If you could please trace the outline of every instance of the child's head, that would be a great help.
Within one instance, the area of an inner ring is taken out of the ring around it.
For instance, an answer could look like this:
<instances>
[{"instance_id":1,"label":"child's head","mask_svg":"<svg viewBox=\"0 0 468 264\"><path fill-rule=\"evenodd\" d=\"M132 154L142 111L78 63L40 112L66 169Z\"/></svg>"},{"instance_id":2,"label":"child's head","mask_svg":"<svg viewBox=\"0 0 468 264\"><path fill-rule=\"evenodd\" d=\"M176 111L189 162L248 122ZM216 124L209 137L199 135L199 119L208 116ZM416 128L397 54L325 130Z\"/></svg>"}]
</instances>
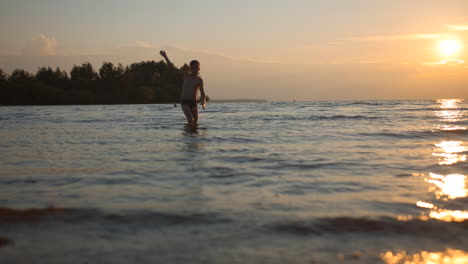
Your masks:
<instances>
[{"instance_id":1,"label":"child's head","mask_svg":"<svg viewBox=\"0 0 468 264\"><path fill-rule=\"evenodd\" d=\"M195 60L192 60L189 65L190 65L190 70L192 75L198 75L198 74L200 70L200 65L199 61Z\"/></svg>"}]
</instances>

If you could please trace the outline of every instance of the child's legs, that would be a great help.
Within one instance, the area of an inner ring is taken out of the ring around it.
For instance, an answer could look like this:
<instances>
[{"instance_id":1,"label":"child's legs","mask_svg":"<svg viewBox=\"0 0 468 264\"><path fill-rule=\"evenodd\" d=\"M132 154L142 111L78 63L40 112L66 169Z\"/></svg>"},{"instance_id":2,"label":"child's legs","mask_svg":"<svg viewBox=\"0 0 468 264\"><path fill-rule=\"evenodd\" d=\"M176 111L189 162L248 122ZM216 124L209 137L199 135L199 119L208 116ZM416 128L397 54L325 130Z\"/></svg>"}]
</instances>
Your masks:
<instances>
[{"instance_id":1,"label":"child's legs","mask_svg":"<svg viewBox=\"0 0 468 264\"><path fill-rule=\"evenodd\" d=\"M192 107L191 110L191 115L193 116L194 124L197 124L198 118L198 109L195 105L195 107Z\"/></svg>"},{"instance_id":2,"label":"child's legs","mask_svg":"<svg viewBox=\"0 0 468 264\"><path fill-rule=\"evenodd\" d=\"M194 117L193 117L191 109L189 105L187 104L182 104L181 107L187 119L188 124L193 124L194 122Z\"/></svg>"}]
</instances>

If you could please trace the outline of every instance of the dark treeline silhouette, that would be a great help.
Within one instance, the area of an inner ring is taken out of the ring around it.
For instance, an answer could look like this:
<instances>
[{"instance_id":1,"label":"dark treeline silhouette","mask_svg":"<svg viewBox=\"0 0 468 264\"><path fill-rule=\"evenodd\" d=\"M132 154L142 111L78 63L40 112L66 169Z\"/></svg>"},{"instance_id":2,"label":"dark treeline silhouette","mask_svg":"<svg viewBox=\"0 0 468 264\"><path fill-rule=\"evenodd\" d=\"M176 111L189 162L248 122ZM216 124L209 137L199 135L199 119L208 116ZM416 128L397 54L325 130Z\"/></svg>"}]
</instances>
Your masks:
<instances>
[{"instance_id":1,"label":"dark treeline silhouette","mask_svg":"<svg viewBox=\"0 0 468 264\"><path fill-rule=\"evenodd\" d=\"M104 62L101 68L96 72L90 63L84 63L80 66L74 66L69 74L59 68L53 69L49 67L40 67L35 75L21 69L16 69L9 76L0 68L0 105L56 105L79 104L128 104L151 103L175 103L179 101L183 77L175 71L170 71L164 61L145 61L139 63L135 63L125 67L108 62ZM190 71L187 64L181 67L181 71Z\"/></svg>"}]
</instances>

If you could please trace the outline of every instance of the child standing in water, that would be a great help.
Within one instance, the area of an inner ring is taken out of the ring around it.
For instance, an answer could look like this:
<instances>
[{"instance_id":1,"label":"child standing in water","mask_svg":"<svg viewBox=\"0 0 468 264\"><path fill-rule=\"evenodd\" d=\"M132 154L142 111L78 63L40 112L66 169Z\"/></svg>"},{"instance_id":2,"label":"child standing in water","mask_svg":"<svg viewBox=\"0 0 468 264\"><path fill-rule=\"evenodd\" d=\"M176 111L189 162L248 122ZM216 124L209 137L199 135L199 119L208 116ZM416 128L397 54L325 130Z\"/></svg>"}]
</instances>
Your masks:
<instances>
[{"instance_id":1,"label":"child standing in water","mask_svg":"<svg viewBox=\"0 0 468 264\"><path fill-rule=\"evenodd\" d=\"M203 84L203 79L199 75L200 67L200 63L196 60L192 60L190 63L190 73L184 73L183 80L183 84L181 96L181 107L187 119L188 125L196 125L198 120L198 113L197 102L196 98L198 90L200 90L201 98L201 104L204 110L206 101L205 94ZM160 53L166 61L169 68L176 71L181 72L179 69L174 66L167 56L166 52L162 50Z\"/></svg>"}]
</instances>

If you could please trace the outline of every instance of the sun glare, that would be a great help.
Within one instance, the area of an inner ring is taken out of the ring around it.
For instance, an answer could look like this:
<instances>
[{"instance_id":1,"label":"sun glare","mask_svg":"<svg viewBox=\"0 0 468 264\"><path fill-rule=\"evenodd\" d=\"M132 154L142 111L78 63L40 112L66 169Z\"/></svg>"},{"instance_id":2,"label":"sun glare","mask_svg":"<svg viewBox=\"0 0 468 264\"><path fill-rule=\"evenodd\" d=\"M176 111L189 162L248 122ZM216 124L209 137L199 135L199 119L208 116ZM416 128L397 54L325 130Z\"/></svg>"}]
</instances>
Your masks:
<instances>
[{"instance_id":1,"label":"sun glare","mask_svg":"<svg viewBox=\"0 0 468 264\"><path fill-rule=\"evenodd\" d=\"M461 47L461 46L460 42L456 40L451 39L449 40L445 40L440 43L439 48L442 53L447 56L451 56L454 55L460 51Z\"/></svg>"}]
</instances>

